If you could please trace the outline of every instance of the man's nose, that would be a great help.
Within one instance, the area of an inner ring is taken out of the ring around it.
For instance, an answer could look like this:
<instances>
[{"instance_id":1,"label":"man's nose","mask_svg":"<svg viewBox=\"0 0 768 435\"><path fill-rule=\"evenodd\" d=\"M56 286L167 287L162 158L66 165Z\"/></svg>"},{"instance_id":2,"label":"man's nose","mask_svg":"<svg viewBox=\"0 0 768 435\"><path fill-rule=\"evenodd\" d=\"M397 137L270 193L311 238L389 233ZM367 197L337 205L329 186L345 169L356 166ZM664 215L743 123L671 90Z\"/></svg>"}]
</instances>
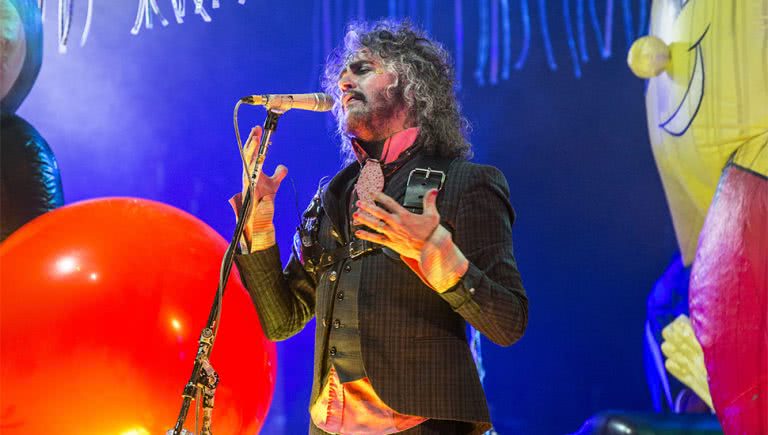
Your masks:
<instances>
[{"instance_id":1,"label":"man's nose","mask_svg":"<svg viewBox=\"0 0 768 435\"><path fill-rule=\"evenodd\" d=\"M341 91L344 92L348 90L352 89L356 86L355 85L349 74L345 73L339 78L338 85Z\"/></svg>"}]
</instances>

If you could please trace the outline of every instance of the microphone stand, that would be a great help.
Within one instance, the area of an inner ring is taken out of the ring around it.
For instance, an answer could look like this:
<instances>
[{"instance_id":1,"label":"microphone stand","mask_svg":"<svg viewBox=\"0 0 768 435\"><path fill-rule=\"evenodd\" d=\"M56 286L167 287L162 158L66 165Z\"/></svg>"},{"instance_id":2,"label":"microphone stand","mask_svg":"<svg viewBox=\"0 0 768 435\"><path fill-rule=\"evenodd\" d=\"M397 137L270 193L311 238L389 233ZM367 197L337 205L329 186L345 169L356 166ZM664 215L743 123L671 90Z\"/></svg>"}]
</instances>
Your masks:
<instances>
[{"instance_id":1,"label":"microphone stand","mask_svg":"<svg viewBox=\"0 0 768 435\"><path fill-rule=\"evenodd\" d=\"M272 136L277 127L277 121L282 112L268 110L256 158L255 166L250 178L250 187L245 194L242 203L233 237L223 259L217 293L212 305L207 323L200 335L198 350L189 380L185 386L182 395L183 399L177 422L173 429L168 431L168 435L183 435L191 433L183 428L191 403L198 391L202 388L203 396L204 419L201 435L211 435L210 427L213 404L213 397L219 378L210 363L209 358L215 339L215 333L217 329L225 285L230 275L237 246L244 231L244 226L253 201L252 194L258 181Z\"/></svg>"}]
</instances>

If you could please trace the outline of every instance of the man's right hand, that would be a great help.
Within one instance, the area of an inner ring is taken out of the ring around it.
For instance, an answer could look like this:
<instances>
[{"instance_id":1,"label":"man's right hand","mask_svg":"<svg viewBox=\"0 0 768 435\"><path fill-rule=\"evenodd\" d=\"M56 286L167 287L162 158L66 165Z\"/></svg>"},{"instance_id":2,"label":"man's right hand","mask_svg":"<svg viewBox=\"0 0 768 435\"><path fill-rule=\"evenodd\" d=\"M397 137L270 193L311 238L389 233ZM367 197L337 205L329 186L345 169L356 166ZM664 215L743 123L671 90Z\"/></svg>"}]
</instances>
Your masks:
<instances>
[{"instance_id":1,"label":"man's right hand","mask_svg":"<svg viewBox=\"0 0 768 435\"><path fill-rule=\"evenodd\" d=\"M252 195L252 203L250 212L245 226L244 237L250 252L266 249L275 244L275 231L273 222L274 210L274 199L282 181L288 173L286 166L278 165L272 177L262 173L258 180ZM237 217L242 204L242 199L250 186L249 178L254 169L256 162L256 156L262 133L262 127L258 126L252 129L244 149L244 154L248 163L248 172L243 171L242 182L242 193L238 193L229 200Z\"/></svg>"}]
</instances>

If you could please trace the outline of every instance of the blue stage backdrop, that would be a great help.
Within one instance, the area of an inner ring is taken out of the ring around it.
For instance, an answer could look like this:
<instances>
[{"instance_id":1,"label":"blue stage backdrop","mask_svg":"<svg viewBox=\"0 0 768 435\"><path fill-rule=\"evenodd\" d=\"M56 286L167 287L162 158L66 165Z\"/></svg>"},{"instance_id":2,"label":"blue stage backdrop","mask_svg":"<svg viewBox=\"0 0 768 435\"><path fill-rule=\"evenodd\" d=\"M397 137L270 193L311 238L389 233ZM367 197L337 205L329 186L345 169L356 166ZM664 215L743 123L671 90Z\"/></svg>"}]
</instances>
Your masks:
<instances>
[{"instance_id":1,"label":"blue stage backdrop","mask_svg":"<svg viewBox=\"0 0 768 435\"><path fill-rule=\"evenodd\" d=\"M530 53L522 70L512 69L509 79L480 86L474 77L481 28L478 2L464 1L461 102L474 128L471 137L478 161L498 166L507 176L518 218L514 228L516 253L530 299L530 325L525 337L511 348L500 348L484 340L485 383L494 421L501 434L560 434L575 431L588 416L604 408L651 409L651 403L644 376L642 347L646 295L675 252L674 235L647 138L642 81L633 77L624 63L627 45L618 10L614 14L613 56L601 60L591 25L586 33L589 62L581 64L581 79L574 74L562 6L573 2L547 2L547 15L556 70L550 70L541 30L539 2L531 2ZM94 2L93 23L86 46L77 46L86 1L77 3L68 54L57 54L55 7L48 5L42 74L19 112L43 134L58 157L67 202L106 196L136 196L165 202L196 215L229 239L235 221L226 200L239 189L241 168L232 128L232 108L239 97L252 93L316 92L328 30L335 45L351 9L361 2L345 0L272 2L250 0L244 5L225 0L219 9L209 11L214 21L205 23L189 9L183 26L173 22L170 2L158 2L172 24L130 35L138 2ZM278 240L285 256L299 215L313 194L319 179L341 168L330 115L296 111L283 115L266 163L270 173L278 162L290 168L278 200ZM300 335L279 345L277 391L263 434L304 434L308 423L307 405L311 378L313 321ZM454 2L413 2L416 22L429 19L433 35L456 54ZM521 3L514 1L511 48L515 59L522 48ZM366 2L365 16L370 19L388 15L391 3L406 10L405 2ZM261 108L243 107L240 118L243 134L264 118ZM329 7L329 28L317 18L322 8Z\"/></svg>"}]
</instances>

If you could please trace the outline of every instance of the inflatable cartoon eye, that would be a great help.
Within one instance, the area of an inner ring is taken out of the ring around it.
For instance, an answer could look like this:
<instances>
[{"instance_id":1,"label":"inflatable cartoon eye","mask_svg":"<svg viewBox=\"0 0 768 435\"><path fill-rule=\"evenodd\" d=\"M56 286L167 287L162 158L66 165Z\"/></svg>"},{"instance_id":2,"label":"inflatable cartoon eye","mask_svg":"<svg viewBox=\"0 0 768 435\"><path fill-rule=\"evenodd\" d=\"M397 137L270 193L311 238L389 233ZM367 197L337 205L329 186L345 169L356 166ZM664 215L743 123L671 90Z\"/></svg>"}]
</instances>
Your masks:
<instances>
[{"instance_id":1,"label":"inflatable cartoon eye","mask_svg":"<svg viewBox=\"0 0 768 435\"><path fill-rule=\"evenodd\" d=\"M0 57L0 113L6 115L14 113L28 94L39 73L42 59L42 27L40 11L37 0L0 0L0 46L2 50Z\"/></svg>"}]
</instances>

